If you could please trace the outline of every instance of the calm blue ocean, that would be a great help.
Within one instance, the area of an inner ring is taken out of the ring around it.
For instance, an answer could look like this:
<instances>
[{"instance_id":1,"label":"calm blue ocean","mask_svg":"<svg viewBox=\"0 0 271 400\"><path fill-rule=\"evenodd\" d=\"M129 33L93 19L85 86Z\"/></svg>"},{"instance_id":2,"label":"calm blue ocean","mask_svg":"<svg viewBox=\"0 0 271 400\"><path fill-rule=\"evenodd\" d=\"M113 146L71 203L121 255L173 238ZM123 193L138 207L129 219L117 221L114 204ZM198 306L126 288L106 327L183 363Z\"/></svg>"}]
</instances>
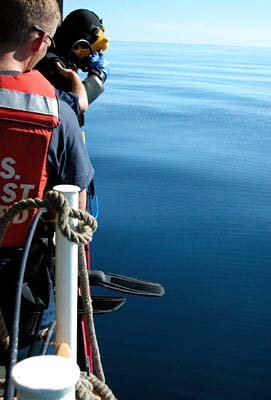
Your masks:
<instances>
[{"instance_id":1,"label":"calm blue ocean","mask_svg":"<svg viewBox=\"0 0 271 400\"><path fill-rule=\"evenodd\" d=\"M99 226L92 245L92 268L162 282L167 292L163 298L148 298L129 296L123 308L109 315L96 317L96 328L108 383L120 400L244 400L271 400L271 162L271 49L168 44L112 43L108 53L111 69L105 92L88 110L85 127L88 146L96 172L95 182L99 203ZM108 290L107 295L120 295Z\"/></svg>"}]
</instances>

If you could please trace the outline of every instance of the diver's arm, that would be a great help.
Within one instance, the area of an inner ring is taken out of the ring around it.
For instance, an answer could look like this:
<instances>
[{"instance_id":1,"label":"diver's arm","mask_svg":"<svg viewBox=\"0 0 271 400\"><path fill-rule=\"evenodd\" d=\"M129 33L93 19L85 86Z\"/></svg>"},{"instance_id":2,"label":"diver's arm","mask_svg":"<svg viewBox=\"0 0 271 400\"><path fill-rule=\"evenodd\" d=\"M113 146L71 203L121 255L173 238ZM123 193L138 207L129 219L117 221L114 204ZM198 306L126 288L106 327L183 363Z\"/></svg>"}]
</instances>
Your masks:
<instances>
[{"instance_id":1,"label":"diver's arm","mask_svg":"<svg viewBox=\"0 0 271 400\"><path fill-rule=\"evenodd\" d=\"M109 63L107 59L104 55L105 54L95 51L91 56L89 60L88 77L83 81L87 94L89 104L93 102L96 99L103 93L104 89L104 84L109 74Z\"/></svg>"},{"instance_id":2,"label":"diver's arm","mask_svg":"<svg viewBox=\"0 0 271 400\"><path fill-rule=\"evenodd\" d=\"M87 94L88 104L92 103L94 101L103 93L104 89L104 81L99 77L95 74L89 74L87 78L82 82L85 88L86 94Z\"/></svg>"}]
</instances>

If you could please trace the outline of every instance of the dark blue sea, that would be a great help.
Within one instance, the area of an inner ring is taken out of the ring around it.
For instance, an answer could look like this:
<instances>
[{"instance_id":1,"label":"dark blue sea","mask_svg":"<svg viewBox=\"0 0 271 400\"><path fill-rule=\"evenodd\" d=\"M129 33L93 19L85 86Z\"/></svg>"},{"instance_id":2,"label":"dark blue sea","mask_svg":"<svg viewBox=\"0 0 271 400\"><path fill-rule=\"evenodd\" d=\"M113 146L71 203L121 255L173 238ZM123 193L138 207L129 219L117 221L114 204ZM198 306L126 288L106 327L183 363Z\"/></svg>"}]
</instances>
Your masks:
<instances>
[{"instance_id":1,"label":"dark blue sea","mask_svg":"<svg viewBox=\"0 0 271 400\"><path fill-rule=\"evenodd\" d=\"M99 205L98 228L92 244L92 268L159 282L165 287L166 295L160 298L150 298L127 295L127 302L121 309L108 315L95 316L96 328L107 381L119 400L270 400L271 396L271 78L271 49L170 44L125 43L115 42L107 52L111 69L104 94L88 109L85 128L88 146L95 169L95 182ZM121 295L108 290L106 295Z\"/></svg>"}]
</instances>

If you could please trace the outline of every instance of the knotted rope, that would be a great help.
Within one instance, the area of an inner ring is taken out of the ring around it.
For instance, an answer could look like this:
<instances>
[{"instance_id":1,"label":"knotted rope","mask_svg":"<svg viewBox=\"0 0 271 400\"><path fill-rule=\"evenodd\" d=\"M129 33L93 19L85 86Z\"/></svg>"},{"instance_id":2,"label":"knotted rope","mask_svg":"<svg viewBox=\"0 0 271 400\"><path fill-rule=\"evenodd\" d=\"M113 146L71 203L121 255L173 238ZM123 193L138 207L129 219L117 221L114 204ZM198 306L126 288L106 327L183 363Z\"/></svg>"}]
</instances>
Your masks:
<instances>
[{"instance_id":1,"label":"knotted rope","mask_svg":"<svg viewBox=\"0 0 271 400\"><path fill-rule=\"evenodd\" d=\"M81 374L81 377L79 381L76 386L76 399L83 400L96 400L100 399L105 400L117 400L109 387L104 383L99 380L95 375L91 374L90 376L86 376L85 374Z\"/></svg>"},{"instance_id":2,"label":"knotted rope","mask_svg":"<svg viewBox=\"0 0 271 400\"><path fill-rule=\"evenodd\" d=\"M24 199L16 203L8 209L6 213L0 218L0 243L9 224L14 217L19 213L25 210L36 208L45 208L50 212L55 212L58 216L57 221L59 229L65 238L79 245L79 269L81 292L86 315L87 327L89 339L92 347L94 366L97 376L93 375L87 376L82 375L76 387L76 396L78 400L88 400L97 399L93 391L103 400L117 400L112 392L105 383L105 379L94 325L92 301L90 295L86 258L84 246L89 242L92 241L93 235L97 228L97 222L94 217L87 212L78 209L70 208L68 201L61 192L53 191L48 191L43 200L38 198L32 199L33 198ZM70 227L69 218L74 218L78 220L78 232Z\"/></svg>"},{"instance_id":3,"label":"knotted rope","mask_svg":"<svg viewBox=\"0 0 271 400\"><path fill-rule=\"evenodd\" d=\"M25 210L36 208L47 208L50 212L55 211L58 215L58 226L62 234L69 240L77 244L81 243L85 245L92 240L93 234L97 228L97 222L93 216L86 212L78 209L70 208L68 201L61 192L54 191L50 191L46 193L44 200L38 198L32 199L33 198L24 199L16 203L8 209L6 213L0 218L0 243L7 227L13 218L19 213ZM78 232L72 229L69 224L69 218L74 218L81 221L80 232Z\"/></svg>"}]
</instances>

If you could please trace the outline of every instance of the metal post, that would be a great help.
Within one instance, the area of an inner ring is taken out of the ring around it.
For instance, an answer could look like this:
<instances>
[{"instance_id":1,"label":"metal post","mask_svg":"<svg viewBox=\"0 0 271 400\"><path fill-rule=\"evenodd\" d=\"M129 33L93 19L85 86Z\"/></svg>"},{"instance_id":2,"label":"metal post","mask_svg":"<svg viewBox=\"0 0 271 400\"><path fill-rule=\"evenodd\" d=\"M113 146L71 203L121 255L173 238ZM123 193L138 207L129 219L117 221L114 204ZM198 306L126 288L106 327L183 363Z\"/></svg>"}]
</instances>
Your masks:
<instances>
[{"instance_id":1,"label":"metal post","mask_svg":"<svg viewBox=\"0 0 271 400\"><path fill-rule=\"evenodd\" d=\"M17 399L20 400L75 400L75 385L80 376L80 370L77 364L72 360L65 357L50 355L38 356L28 358L16 364L13 368L11 374L17 393Z\"/></svg>"},{"instance_id":2,"label":"metal post","mask_svg":"<svg viewBox=\"0 0 271 400\"><path fill-rule=\"evenodd\" d=\"M56 292L55 296L56 304L56 319L57 323L56 328L56 344L57 348L63 342L67 343L70 347L73 359L76 361L77 357L77 310L78 288L78 245L70 241L63 236L56 223L56 257L55 280ZM54 190L63 193L65 197L69 202L70 207L74 208L78 208L79 191L79 187L71 185L59 185L54 187ZM73 229L77 227L77 221L71 218L70 225Z\"/></svg>"}]
</instances>

